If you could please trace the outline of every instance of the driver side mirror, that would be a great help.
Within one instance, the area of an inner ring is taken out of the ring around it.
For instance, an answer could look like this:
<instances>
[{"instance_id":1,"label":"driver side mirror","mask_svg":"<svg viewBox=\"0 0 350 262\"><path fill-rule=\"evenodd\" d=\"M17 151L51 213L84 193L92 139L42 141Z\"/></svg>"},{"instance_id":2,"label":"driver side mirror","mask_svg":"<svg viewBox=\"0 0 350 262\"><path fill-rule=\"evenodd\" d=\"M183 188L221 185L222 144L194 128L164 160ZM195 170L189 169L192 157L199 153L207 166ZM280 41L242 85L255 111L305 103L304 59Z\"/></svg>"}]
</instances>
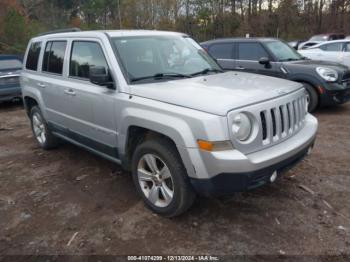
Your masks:
<instances>
[{"instance_id":1,"label":"driver side mirror","mask_svg":"<svg viewBox=\"0 0 350 262\"><path fill-rule=\"evenodd\" d=\"M259 60L259 64L263 65L267 68L270 67L270 62L269 58L265 57L261 57Z\"/></svg>"},{"instance_id":2,"label":"driver side mirror","mask_svg":"<svg viewBox=\"0 0 350 262\"><path fill-rule=\"evenodd\" d=\"M102 86L105 86L110 89L114 89L114 87L111 75L110 76L109 70L102 66L90 66L89 71L89 79L91 83Z\"/></svg>"}]
</instances>

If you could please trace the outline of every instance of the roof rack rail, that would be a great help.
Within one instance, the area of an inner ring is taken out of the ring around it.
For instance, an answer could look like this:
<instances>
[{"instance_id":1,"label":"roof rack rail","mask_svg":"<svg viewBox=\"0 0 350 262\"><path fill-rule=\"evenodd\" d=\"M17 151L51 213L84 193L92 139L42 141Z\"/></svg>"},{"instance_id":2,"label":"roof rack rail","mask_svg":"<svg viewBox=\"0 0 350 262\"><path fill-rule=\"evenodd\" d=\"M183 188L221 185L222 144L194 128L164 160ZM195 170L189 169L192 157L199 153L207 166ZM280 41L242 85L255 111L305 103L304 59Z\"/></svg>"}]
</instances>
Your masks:
<instances>
[{"instance_id":1,"label":"roof rack rail","mask_svg":"<svg viewBox=\"0 0 350 262\"><path fill-rule=\"evenodd\" d=\"M69 28L65 29L62 29L46 32L40 34L37 36L42 36L51 34L62 33L72 32L76 32L83 31L79 28Z\"/></svg>"}]
</instances>

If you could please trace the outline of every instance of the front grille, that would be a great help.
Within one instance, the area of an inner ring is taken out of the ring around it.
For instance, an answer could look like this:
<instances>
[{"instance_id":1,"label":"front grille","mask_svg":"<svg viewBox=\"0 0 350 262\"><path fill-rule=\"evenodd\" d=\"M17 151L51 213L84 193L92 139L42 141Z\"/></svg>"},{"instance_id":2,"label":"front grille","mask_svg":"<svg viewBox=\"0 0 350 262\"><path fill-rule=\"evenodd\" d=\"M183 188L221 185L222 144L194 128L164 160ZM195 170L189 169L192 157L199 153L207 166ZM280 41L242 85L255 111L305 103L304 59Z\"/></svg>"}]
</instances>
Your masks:
<instances>
[{"instance_id":1,"label":"front grille","mask_svg":"<svg viewBox=\"0 0 350 262\"><path fill-rule=\"evenodd\" d=\"M19 76L7 76L3 77L0 77L0 86L17 85L19 85Z\"/></svg>"},{"instance_id":2,"label":"front grille","mask_svg":"<svg viewBox=\"0 0 350 262\"><path fill-rule=\"evenodd\" d=\"M306 96L301 96L293 100L281 105L274 106L268 110L264 110L260 112L260 123L262 130L262 144L266 145L277 141L287 136L292 134L298 130L302 126L307 112L306 109ZM286 127L286 122L288 124Z\"/></svg>"},{"instance_id":3,"label":"front grille","mask_svg":"<svg viewBox=\"0 0 350 262\"><path fill-rule=\"evenodd\" d=\"M272 146L281 142L296 134L299 130L303 128L305 122L305 118L307 114L307 105L305 89L302 88L280 97L267 101L231 111L228 115L229 126L231 126L237 114L244 112L252 117L253 122L256 127L255 132L252 133L251 138L246 141L238 141L231 132L231 137L234 147L247 154L259 151L265 148Z\"/></svg>"}]
</instances>

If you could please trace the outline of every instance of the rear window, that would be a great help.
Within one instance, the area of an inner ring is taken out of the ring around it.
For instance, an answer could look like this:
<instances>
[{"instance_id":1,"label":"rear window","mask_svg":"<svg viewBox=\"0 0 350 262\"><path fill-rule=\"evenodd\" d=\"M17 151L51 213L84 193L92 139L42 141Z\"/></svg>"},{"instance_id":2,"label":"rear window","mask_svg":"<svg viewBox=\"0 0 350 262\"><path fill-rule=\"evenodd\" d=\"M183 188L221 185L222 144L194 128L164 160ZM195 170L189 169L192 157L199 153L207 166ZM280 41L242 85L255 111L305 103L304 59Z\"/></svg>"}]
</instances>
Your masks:
<instances>
[{"instance_id":1,"label":"rear window","mask_svg":"<svg viewBox=\"0 0 350 262\"><path fill-rule=\"evenodd\" d=\"M66 41L49 41L51 42L47 42L46 46L43 60L42 71L47 72L58 74L62 74L63 70L64 54L65 56L66 46Z\"/></svg>"},{"instance_id":2,"label":"rear window","mask_svg":"<svg viewBox=\"0 0 350 262\"><path fill-rule=\"evenodd\" d=\"M221 59L232 59L233 44L229 43L223 43L219 44L215 44L211 46L210 45L209 52L214 58Z\"/></svg>"},{"instance_id":3,"label":"rear window","mask_svg":"<svg viewBox=\"0 0 350 262\"><path fill-rule=\"evenodd\" d=\"M39 58L41 47L41 42L35 42L33 43L32 43L28 52L26 64L26 69L32 70L36 71L37 69Z\"/></svg>"},{"instance_id":4,"label":"rear window","mask_svg":"<svg viewBox=\"0 0 350 262\"><path fill-rule=\"evenodd\" d=\"M22 68L22 62L20 60L16 59L6 59L4 60L0 60L0 70L9 70L18 69Z\"/></svg>"}]
</instances>

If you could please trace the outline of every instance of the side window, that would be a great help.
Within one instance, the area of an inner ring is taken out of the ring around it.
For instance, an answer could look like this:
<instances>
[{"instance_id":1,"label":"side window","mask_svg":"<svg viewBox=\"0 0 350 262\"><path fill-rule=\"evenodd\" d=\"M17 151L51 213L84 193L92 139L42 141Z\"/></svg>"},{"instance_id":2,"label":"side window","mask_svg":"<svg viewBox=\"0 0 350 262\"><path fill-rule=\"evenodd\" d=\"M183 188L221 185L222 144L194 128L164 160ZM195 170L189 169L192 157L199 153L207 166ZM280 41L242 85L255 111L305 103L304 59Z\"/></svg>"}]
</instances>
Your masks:
<instances>
[{"instance_id":1,"label":"side window","mask_svg":"<svg viewBox=\"0 0 350 262\"><path fill-rule=\"evenodd\" d=\"M66 46L67 45L66 41L51 41L47 42L44 54L42 67L42 71L47 72L59 74L62 74L63 70L64 54L65 56Z\"/></svg>"},{"instance_id":2,"label":"side window","mask_svg":"<svg viewBox=\"0 0 350 262\"><path fill-rule=\"evenodd\" d=\"M82 41L74 41L72 44L72 48L70 62L69 75L73 77L88 79L90 74L90 66L102 66L108 69L107 63L101 47L98 43L94 42Z\"/></svg>"},{"instance_id":3,"label":"side window","mask_svg":"<svg viewBox=\"0 0 350 262\"><path fill-rule=\"evenodd\" d=\"M350 52L350 42L346 42L348 43L345 43L345 50L346 52Z\"/></svg>"},{"instance_id":4,"label":"side window","mask_svg":"<svg viewBox=\"0 0 350 262\"><path fill-rule=\"evenodd\" d=\"M210 46L208 51L214 58L221 59L232 59L233 44L229 43L222 43L220 44L215 44Z\"/></svg>"},{"instance_id":5,"label":"side window","mask_svg":"<svg viewBox=\"0 0 350 262\"><path fill-rule=\"evenodd\" d=\"M333 43L324 45L325 46L324 48L326 49L322 49L330 52L337 52L342 51L343 43Z\"/></svg>"},{"instance_id":6,"label":"side window","mask_svg":"<svg viewBox=\"0 0 350 262\"><path fill-rule=\"evenodd\" d=\"M32 70L36 71L37 69L39 58L41 47L41 42L33 42L30 47L28 53L26 63L26 69Z\"/></svg>"},{"instance_id":7,"label":"side window","mask_svg":"<svg viewBox=\"0 0 350 262\"><path fill-rule=\"evenodd\" d=\"M257 61L261 58L264 57L268 57L268 54L265 50L260 43L238 43L238 59L241 60L250 60Z\"/></svg>"}]
</instances>

